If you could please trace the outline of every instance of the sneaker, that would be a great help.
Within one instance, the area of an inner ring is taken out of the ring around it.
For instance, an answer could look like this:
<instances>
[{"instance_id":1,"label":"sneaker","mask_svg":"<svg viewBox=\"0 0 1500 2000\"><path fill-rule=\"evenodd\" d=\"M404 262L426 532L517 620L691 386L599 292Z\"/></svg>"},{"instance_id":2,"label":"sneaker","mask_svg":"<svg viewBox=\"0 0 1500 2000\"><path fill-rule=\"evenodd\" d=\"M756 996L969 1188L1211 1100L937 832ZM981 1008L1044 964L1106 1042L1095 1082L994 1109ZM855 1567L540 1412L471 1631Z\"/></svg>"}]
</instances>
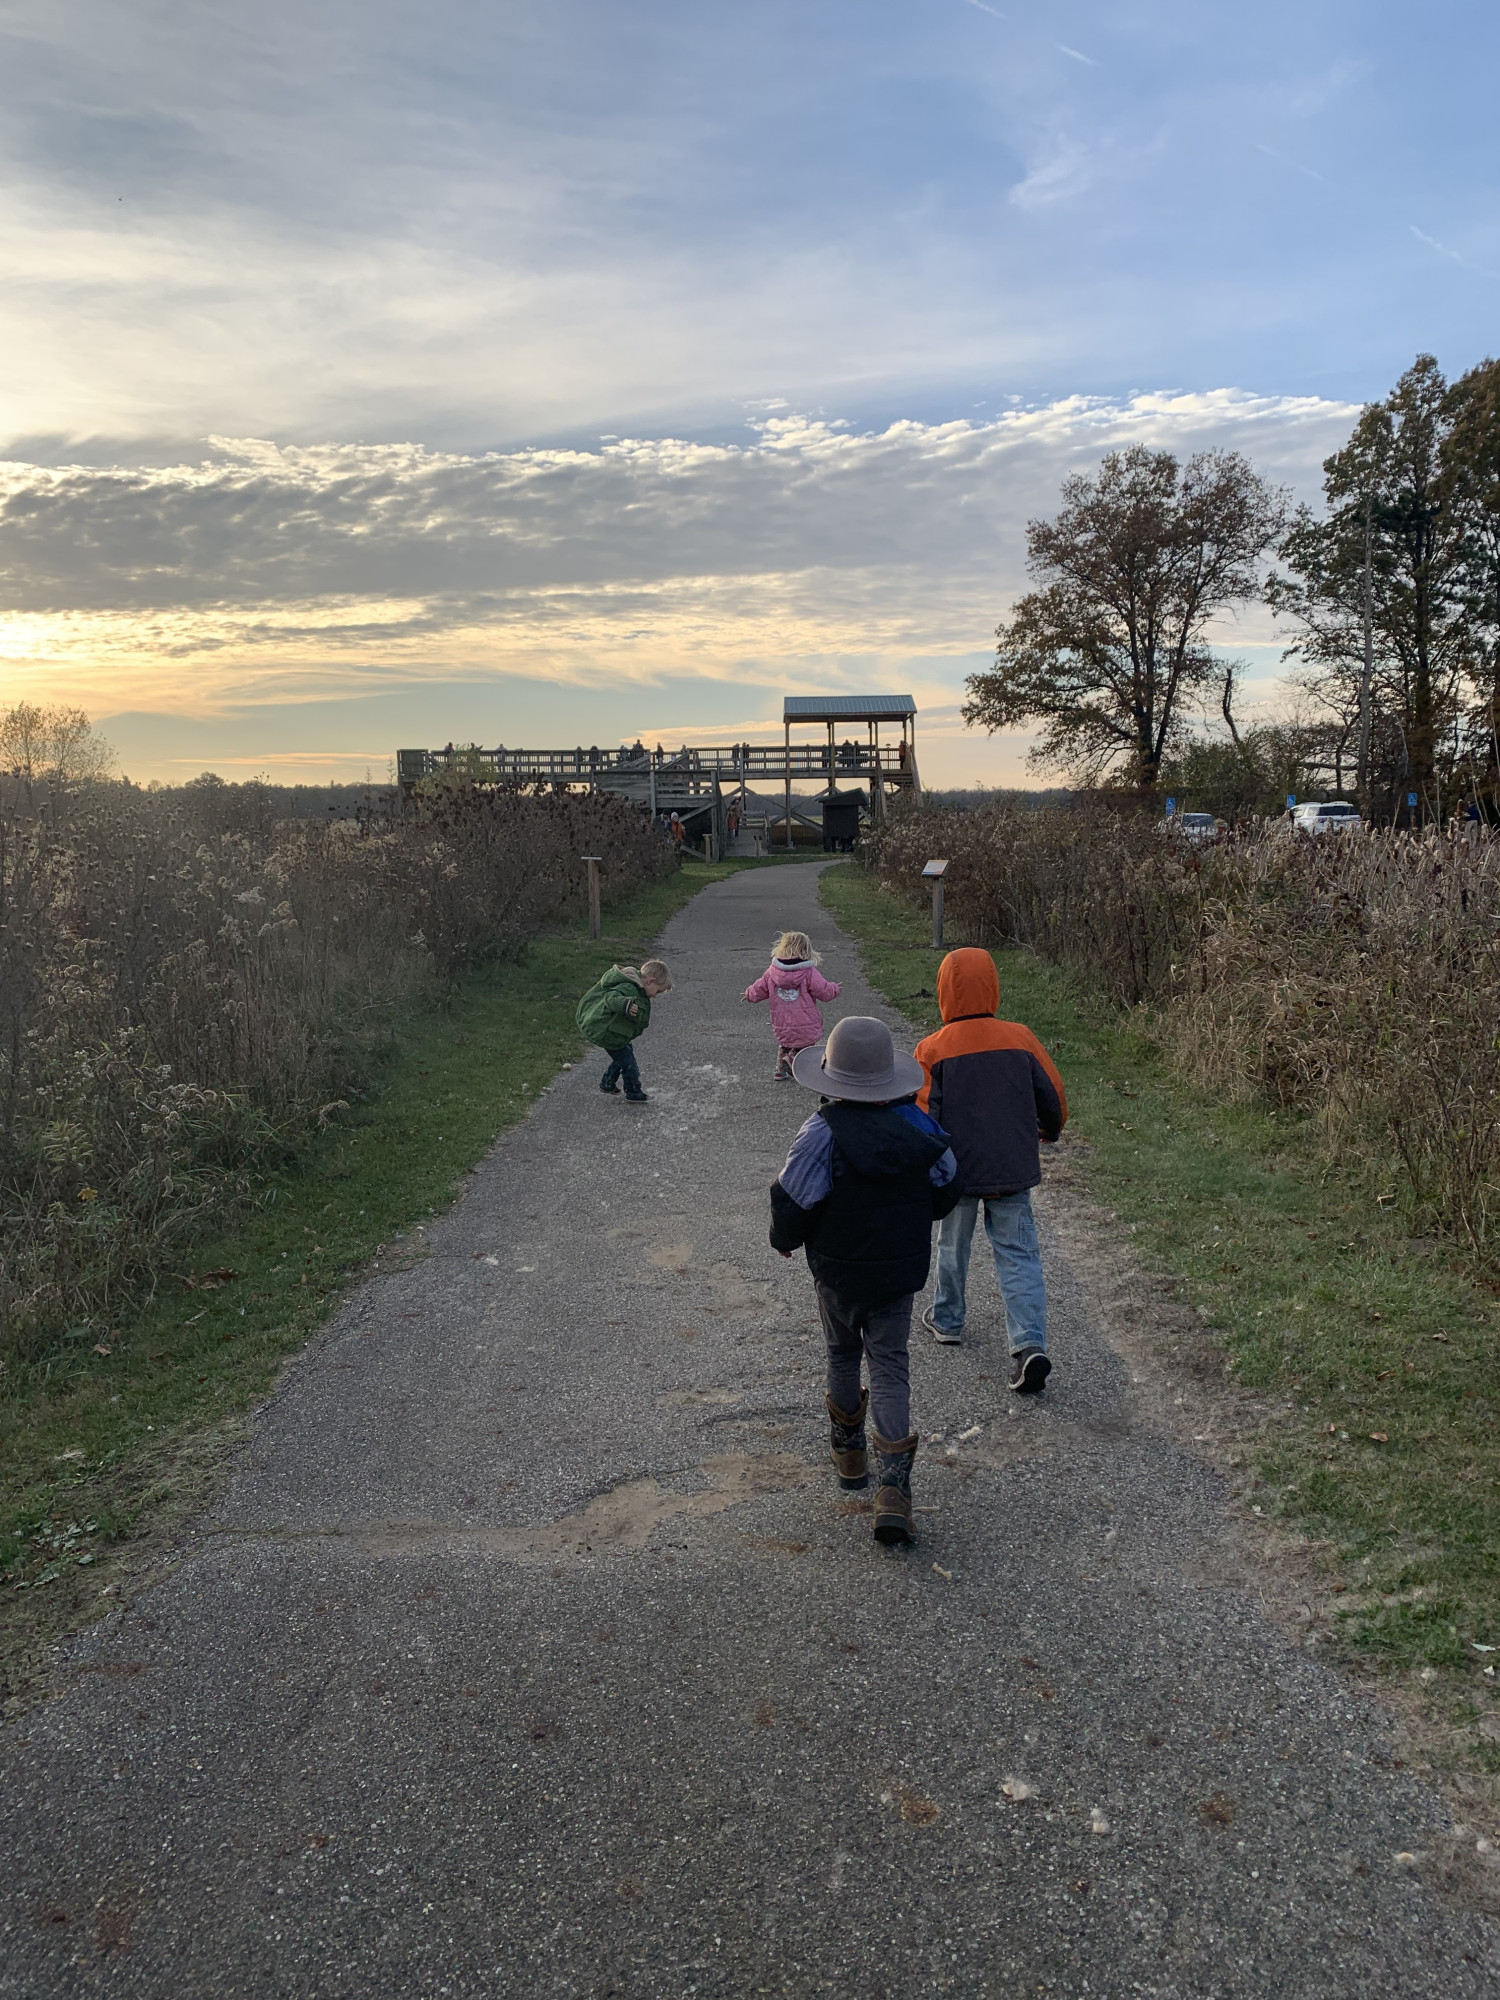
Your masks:
<instances>
[{"instance_id":1,"label":"sneaker","mask_svg":"<svg viewBox=\"0 0 1500 2000\"><path fill-rule=\"evenodd\" d=\"M962 1330L951 1330L938 1327L933 1319L933 1307L927 1307L921 1315L921 1323L939 1344L958 1346L963 1344Z\"/></svg>"},{"instance_id":2,"label":"sneaker","mask_svg":"<svg viewBox=\"0 0 1500 2000\"><path fill-rule=\"evenodd\" d=\"M619 1085L617 1081L611 1080L607 1075L600 1080L599 1089L606 1094L619 1094Z\"/></svg>"},{"instance_id":3,"label":"sneaker","mask_svg":"<svg viewBox=\"0 0 1500 2000\"><path fill-rule=\"evenodd\" d=\"M627 1102L641 1104L649 1102L649 1095L643 1090L631 1090L627 1089L624 1094Z\"/></svg>"},{"instance_id":4,"label":"sneaker","mask_svg":"<svg viewBox=\"0 0 1500 2000\"><path fill-rule=\"evenodd\" d=\"M1052 1367L1050 1359L1043 1350L1029 1346L1012 1355L1011 1374L1009 1388L1017 1394L1035 1394L1042 1390Z\"/></svg>"}]
</instances>

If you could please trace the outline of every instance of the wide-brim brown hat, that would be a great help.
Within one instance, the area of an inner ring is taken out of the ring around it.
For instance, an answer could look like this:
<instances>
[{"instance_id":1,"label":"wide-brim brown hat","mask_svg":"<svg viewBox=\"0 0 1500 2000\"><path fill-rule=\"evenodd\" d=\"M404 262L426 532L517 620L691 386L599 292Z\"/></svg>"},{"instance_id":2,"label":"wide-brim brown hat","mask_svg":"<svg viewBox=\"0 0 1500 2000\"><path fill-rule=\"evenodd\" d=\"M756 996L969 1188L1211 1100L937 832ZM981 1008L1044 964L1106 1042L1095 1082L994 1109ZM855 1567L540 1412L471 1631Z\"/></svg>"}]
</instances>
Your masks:
<instances>
[{"instance_id":1,"label":"wide-brim brown hat","mask_svg":"<svg viewBox=\"0 0 1500 2000\"><path fill-rule=\"evenodd\" d=\"M910 1096L921 1088L926 1078L921 1065L912 1057L895 1050L889 1029L875 1017L847 1016L834 1026L824 1046L804 1049L793 1059L793 1078L804 1087L836 1100L863 1102L887 1102Z\"/></svg>"}]
</instances>

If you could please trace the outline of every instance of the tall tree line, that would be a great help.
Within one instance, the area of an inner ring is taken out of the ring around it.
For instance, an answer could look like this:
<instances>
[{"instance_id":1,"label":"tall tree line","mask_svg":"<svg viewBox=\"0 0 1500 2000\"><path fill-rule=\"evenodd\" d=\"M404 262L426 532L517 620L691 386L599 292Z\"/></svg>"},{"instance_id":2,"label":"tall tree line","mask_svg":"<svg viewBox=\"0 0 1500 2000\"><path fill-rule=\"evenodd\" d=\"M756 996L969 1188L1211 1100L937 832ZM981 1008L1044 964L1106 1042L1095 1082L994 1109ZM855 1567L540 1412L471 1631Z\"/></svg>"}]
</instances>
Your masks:
<instances>
[{"instance_id":1,"label":"tall tree line","mask_svg":"<svg viewBox=\"0 0 1500 2000\"><path fill-rule=\"evenodd\" d=\"M1109 778L1153 799L1193 745L1187 719L1212 691L1229 731L1217 761L1246 765L1246 786L1221 771L1220 786L1248 800L1311 764L1342 788L1351 777L1367 814L1389 820L1427 819L1472 805L1500 819L1500 362L1488 359L1449 384L1433 357L1421 355L1385 399L1364 408L1347 445L1324 463L1326 510L1294 512L1238 453L1203 452L1180 466L1172 453L1136 446L1106 455L1097 474L1067 479L1056 519L1028 524L1028 565L1034 584L998 628L994 667L970 678L964 719L993 730L1041 725L1034 761L1092 783ZM1237 669L1214 652L1206 637L1215 620L1264 591L1277 616L1292 625L1294 675L1324 720L1296 730L1264 725L1242 737L1231 709Z\"/></svg>"},{"instance_id":2,"label":"tall tree line","mask_svg":"<svg viewBox=\"0 0 1500 2000\"><path fill-rule=\"evenodd\" d=\"M1272 606L1295 625L1299 681L1327 713L1365 809L1381 817L1425 820L1473 803L1492 817L1500 813L1500 361L1486 360L1449 384L1433 356L1420 356L1383 401L1366 406L1347 445L1324 463L1326 514L1300 510L1279 550L1282 566L1267 586Z\"/></svg>"}]
</instances>

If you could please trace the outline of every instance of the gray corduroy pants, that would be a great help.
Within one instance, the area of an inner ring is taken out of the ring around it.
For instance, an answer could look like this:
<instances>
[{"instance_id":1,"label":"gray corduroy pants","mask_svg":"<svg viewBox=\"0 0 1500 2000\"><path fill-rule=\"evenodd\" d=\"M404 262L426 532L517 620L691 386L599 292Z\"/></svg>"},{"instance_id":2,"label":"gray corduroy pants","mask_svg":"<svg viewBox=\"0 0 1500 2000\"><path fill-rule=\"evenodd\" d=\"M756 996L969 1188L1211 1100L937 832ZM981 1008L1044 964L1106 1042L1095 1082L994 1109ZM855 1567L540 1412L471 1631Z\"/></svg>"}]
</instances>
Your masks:
<instances>
[{"instance_id":1,"label":"gray corduroy pants","mask_svg":"<svg viewBox=\"0 0 1500 2000\"><path fill-rule=\"evenodd\" d=\"M848 1412L857 1409L861 1397L861 1360L868 1355L871 1417L876 1433L890 1441L904 1439L910 1434L909 1341L914 1295L909 1294L871 1306L843 1301L820 1280L815 1289L828 1350L828 1395L835 1405Z\"/></svg>"}]
</instances>

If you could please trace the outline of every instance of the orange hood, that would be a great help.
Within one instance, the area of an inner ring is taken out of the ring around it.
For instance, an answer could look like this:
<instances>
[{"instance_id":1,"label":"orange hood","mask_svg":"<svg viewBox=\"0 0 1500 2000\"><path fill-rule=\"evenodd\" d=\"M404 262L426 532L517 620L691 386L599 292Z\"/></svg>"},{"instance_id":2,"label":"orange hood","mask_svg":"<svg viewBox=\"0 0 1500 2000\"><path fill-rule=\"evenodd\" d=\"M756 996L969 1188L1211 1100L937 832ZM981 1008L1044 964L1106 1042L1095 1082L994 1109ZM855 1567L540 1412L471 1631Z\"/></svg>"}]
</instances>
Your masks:
<instances>
[{"instance_id":1,"label":"orange hood","mask_svg":"<svg viewBox=\"0 0 1500 2000\"><path fill-rule=\"evenodd\" d=\"M976 948L961 948L948 952L938 970L937 995L943 1022L950 1023L963 1018L997 1015L1000 997L998 974L990 952Z\"/></svg>"}]
</instances>

